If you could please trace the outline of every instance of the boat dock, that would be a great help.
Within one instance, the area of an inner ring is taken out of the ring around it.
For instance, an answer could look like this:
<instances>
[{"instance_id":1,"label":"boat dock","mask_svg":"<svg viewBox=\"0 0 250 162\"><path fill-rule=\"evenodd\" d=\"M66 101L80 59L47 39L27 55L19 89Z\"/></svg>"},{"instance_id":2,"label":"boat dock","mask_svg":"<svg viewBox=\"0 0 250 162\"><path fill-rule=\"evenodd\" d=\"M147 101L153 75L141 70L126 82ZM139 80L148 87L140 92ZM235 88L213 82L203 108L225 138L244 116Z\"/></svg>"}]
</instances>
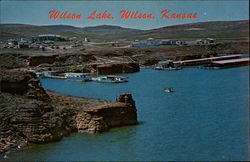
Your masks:
<instances>
[{"instance_id":1,"label":"boat dock","mask_svg":"<svg viewBox=\"0 0 250 162\"><path fill-rule=\"evenodd\" d=\"M180 64L182 66L195 66L205 64L211 63L213 61L226 60L233 59L237 59L241 57L243 55L237 54L239 55L230 55L215 57L206 58L198 59L189 60L179 61L175 61L174 64Z\"/></svg>"},{"instance_id":2,"label":"boat dock","mask_svg":"<svg viewBox=\"0 0 250 162\"><path fill-rule=\"evenodd\" d=\"M128 82L127 78L129 77L121 76L110 75L104 76L94 76L93 74L89 73L68 73L58 74L57 72L53 71L36 72L35 70L29 70L30 72L35 73L38 78L49 78L58 79L62 79L70 81L83 82L93 81L107 83L121 83Z\"/></svg>"},{"instance_id":3,"label":"boat dock","mask_svg":"<svg viewBox=\"0 0 250 162\"><path fill-rule=\"evenodd\" d=\"M94 74L88 73L64 73L65 77L69 78L72 77L84 77L89 76Z\"/></svg>"},{"instance_id":4,"label":"boat dock","mask_svg":"<svg viewBox=\"0 0 250 162\"><path fill-rule=\"evenodd\" d=\"M61 79L66 79L66 77L62 76L46 76L46 78Z\"/></svg>"},{"instance_id":5,"label":"boat dock","mask_svg":"<svg viewBox=\"0 0 250 162\"><path fill-rule=\"evenodd\" d=\"M237 59L224 60L218 61L212 61L210 67L226 68L228 67L243 66L249 65L249 58L241 58Z\"/></svg>"},{"instance_id":6,"label":"boat dock","mask_svg":"<svg viewBox=\"0 0 250 162\"><path fill-rule=\"evenodd\" d=\"M100 82L105 83L123 83L128 82L127 78L129 77L120 76L110 75L106 75L108 76L94 77L93 76L92 81Z\"/></svg>"},{"instance_id":7,"label":"boat dock","mask_svg":"<svg viewBox=\"0 0 250 162\"><path fill-rule=\"evenodd\" d=\"M87 80L75 79L68 79L66 78L65 80L79 82L84 82L93 81L91 80Z\"/></svg>"}]
</instances>

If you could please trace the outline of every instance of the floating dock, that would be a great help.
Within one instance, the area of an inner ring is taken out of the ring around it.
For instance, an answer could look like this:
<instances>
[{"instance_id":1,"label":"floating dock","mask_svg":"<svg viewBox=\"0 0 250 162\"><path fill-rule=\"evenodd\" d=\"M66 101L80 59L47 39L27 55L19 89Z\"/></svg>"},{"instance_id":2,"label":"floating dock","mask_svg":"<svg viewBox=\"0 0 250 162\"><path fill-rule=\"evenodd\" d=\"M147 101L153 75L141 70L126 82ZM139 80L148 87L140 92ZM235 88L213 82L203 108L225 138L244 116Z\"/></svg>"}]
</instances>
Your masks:
<instances>
[{"instance_id":1,"label":"floating dock","mask_svg":"<svg viewBox=\"0 0 250 162\"><path fill-rule=\"evenodd\" d=\"M62 76L47 76L44 78L48 78L59 79L66 79L66 77Z\"/></svg>"},{"instance_id":2,"label":"floating dock","mask_svg":"<svg viewBox=\"0 0 250 162\"><path fill-rule=\"evenodd\" d=\"M84 82L93 81L91 80L87 80L75 79L65 79L65 80L79 82Z\"/></svg>"},{"instance_id":3,"label":"floating dock","mask_svg":"<svg viewBox=\"0 0 250 162\"><path fill-rule=\"evenodd\" d=\"M237 54L239 55L230 55L215 57L206 58L198 59L189 60L179 61L174 62L174 64L180 64L182 66L195 66L205 64L211 63L213 61L226 60L233 59L237 59L241 57L243 55Z\"/></svg>"},{"instance_id":4,"label":"floating dock","mask_svg":"<svg viewBox=\"0 0 250 162\"><path fill-rule=\"evenodd\" d=\"M243 66L249 65L249 58L240 58L238 59L223 60L219 61L212 61L210 65L210 67L226 68L228 67Z\"/></svg>"}]
</instances>

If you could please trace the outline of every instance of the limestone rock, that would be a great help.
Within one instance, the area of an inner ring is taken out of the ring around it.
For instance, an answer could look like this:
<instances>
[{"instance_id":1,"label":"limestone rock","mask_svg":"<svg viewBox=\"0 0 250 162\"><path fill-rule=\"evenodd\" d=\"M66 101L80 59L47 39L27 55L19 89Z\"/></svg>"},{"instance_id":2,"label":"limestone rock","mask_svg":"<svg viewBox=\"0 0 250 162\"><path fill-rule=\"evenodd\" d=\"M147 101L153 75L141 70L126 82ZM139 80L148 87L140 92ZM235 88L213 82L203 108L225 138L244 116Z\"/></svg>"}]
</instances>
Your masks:
<instances>
[{"instance_id":1,"label":"limestone rock","mask_svg":"<svg viewBox=\"0 0 250 162\"><path fill-rule=\"evenodd\" d=\"M115 63L111 63L98 65L96 66L96 70L98 74L108 74L125 73L131 73L140 71L140 69L139 64L135 63L127 62L119 62Z\"/></svg>"},{"instance_id":2,"label":"limestone rock","mask_svg":"<svg viewBox=\"0 0 250 162\"><path fill-rule=\"evenodd\" d=\"M14 70L4 70L0 75L1 82L0 101L0 136L1 140L0 145L0 152L3 152L14 147L16 148L21 143L29 142L36 143L43 143L61 140L65 136L74 131L92 133L103 132L113 127L133 124L137 124L137 117L135 104L131 94L124 94L120 95L116 102L107 101L96 99L89 99L56 94L56 93L44 90L40 85L38 80L33 74Z\"/></svg>"},{"instance_id":3,"label":"limestone rock","mask_svg":"<svg viewBox=\"0 0 250 162\"><path fill-rule=\"evenodd\" d=\"M123 94L118 98L117 102L107 104L98 106L97 107L93 107L86 109L83 108L79 110L76 116L76 118L77 128L79 132L88 132L93 133L102 132L107 130L113 127L136 124L138 123L137 118L137 113L134 100L132 99L132 95L130 94Z\"/></svg>"}]
</instances>

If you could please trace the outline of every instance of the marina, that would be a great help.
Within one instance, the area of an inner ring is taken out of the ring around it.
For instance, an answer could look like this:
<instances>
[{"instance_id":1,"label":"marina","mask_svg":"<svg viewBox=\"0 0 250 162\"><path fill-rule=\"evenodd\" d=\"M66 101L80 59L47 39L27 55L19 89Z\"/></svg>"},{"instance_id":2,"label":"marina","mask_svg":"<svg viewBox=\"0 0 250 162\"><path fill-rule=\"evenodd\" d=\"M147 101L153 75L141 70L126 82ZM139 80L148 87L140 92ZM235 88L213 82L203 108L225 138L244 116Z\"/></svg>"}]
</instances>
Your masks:
<instances>
[{"instance_id":1,"label":"marina","mask_svg":"<svg viewBox=\"0 0 250 162\"><path fill-rule=\"evenodd\" d=\"M223 68L231 67L240 66L245 66L249 65L249 58L240 58L238 59L225 60L217 61L212 61L210 65L210 66L214 67Z\"/></svg>"},{"instance_id":2,"label":"marina","mask_svg":"<svg viewBox=\"0 0 250 162\"><path fill-rule=\"evenodd\" d=\"M216 69L230 67L249 65L249 57L245 58L244 59L244 55L238 54L236 55L225 55L217 57L213 57L198 59L187 60L179 61L174 61L170 60L164 61L159 61L158 64L154 65L153 68L153 69L158 70L180 70L183 68L193 66L204 66L204 68L209 69L207 68Z\"/></svg>"},{"instance_id":3,"label":"marina","mask_svg":"<svg viewBox=\"0 0 250 162\"><path fill-rule=\"evenodd\" d=\"M175 63L171 60L167 60L169 61L161 61L156 65L153 67L153 69L158 70L181 70L182 68L179 63Z\"/></svg>"},{"instance_id":4,"label":"marina","mask_svg":"<svg viewBox=\"0 0 250 162\"><path fill-rule=\"evenodd\" d=\"M170 60L164 61L160 61L156 64L152 66L152 69L157 70L180 70L186 67L195 66L199 68L206 69L217 69L228 68L232 67L245 66L249 65L249 55L243 55L237 54L239 55L226 55L218 57L214 57L199 59L188 60L182 61L174 61ZM128 82L128 77L124 76L116 75L97 75L94 73L75 73L73 72L59 73L55 71L44 71L28 70L28 72L30 72L35 73L38 78L45 78L62 79L81 82L93 81L101 83L124 83Z\"/></svg>"},{"instance_id":5,"label":"marina","mask_svg":"<svg viewBox=\"0 0 250 162\"><path fill-rule=\"evenodd\" d=\"M94 74L88 73L64 73L64 75L66 79L66 80L77 81L83 81L81 82L88 81L92 81L92 75Z\"/></svg>"},{"instance_id":6,"label":"marina","mask_svg":"<svg viewBox=\"0 0 250 162\"><path fill-rule=\"evenodd\" d=\"M117 76L111 75L107 75L109 76L104 76L92 78L92 80L97 82L104 83L123 83L128 82L127 77Z\"/></svg>"},{"instance_id":7,"label":"marina","mask_svg":"<svg viewBox=\"0 0 250 162\"><path fill-rule=\"evenodd\" d=\"M128 77L124 76L112 75L101 76L89 73L61 73L59 74L54 71L51 71L37 72L34 70L29 70L29 72L35 73L37 77L41 79L44 78L58 79L62 79L70 81L84 82L93 81L101 83L123 83L128 82Z\"/></svg>"},{"instance_id":8,"label":"marina","mask_svg":"<svg viewBox=\"0 0 250 162\"><path fill-rule=\"evenodd\" d=\"M180 64L182 66L197 66L199 65L211 63L212 61L227 60L232 59L236 59L242 57L242 55L238 54L236 55L228 55L216 57L203 58L199 59L186 60L180 61L175 61L174 64Z\"/></svg>"},{"instance_id":9,"label":"marina","mask_svg":"<svg viewBox=\"0 0 250 162\"><path fill-rule=\"evenodd\" d=\"M216 61L212 61L211 63L203 65L204 66L197 66L202 69L213 70L217 70L219 69L230 68L244 66L248 66L249 64L249 59L248 57L244 57L244 58L233 59L227 60Z\"/></svg>"}]
</instances>

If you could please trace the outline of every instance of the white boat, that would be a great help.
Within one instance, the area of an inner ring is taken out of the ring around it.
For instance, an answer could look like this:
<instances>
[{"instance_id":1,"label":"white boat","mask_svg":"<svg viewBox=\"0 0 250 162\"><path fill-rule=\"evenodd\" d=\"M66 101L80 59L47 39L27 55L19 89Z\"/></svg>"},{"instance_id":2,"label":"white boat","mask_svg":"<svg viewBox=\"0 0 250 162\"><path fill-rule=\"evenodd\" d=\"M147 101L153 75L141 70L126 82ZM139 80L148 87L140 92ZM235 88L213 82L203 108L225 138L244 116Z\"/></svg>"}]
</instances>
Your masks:
<instances>
[{"instance_id":1,"label":"white boat","mask_svg":"<svg viewBox=\"0 0 250 162\"><path fill-rule=\"evenodd\" d=\"M65 73L64 75L66 79L70 80L83 81L91 81L92 80L92 76L88 73Z\"/></svg>"},{"instance_id":2,"label":"white boat","mask_svg":"<svg viewBox=\"0 0 250 162\"><path fill-rule=\"evenodd\" d=\"M180 70L181 68L180 64L177 64L170 60L166 61L161 61L156 65L155 65L154 69L157 70Z\"/></svg>"},{"instance_id":3,"label":"white boat","mask_svg":"<svg viewBox=\"0 0 250 162\"><path fill-rule=\"evenodd\" d=\"M158 70L162 70L165 69L161 66L157 66L153 69Z\"/></svg>"},{"instance_id":4,"label":"white boat","mask_svg":"<svg viewBox=\"0 0 250 162\"><path fill-rule=\"evenodd\" d=\"M169 93L174 92L174 89L172 88L165 88L164 91Z\"/></svg>"},{"instance_id":5,"label":"white boat","mask_svg":"<svg viewBox=\"0 0 250 162\"><path fill-rule=\"evenodd\" d=\"M35 73L37 77L38 78L44 78L44 74L41 72L37 72Z\"/></svg>"},{"instance_id":6,"label":"white boat","mask_svg":"<svg viewBox=\"0 0 250 162\"><path fill-rule=\"evenodd\" d=\"M165 67L161 66L157 66L153 69L158 70L181 70L181 67Z\"/></svg>"},{"instance_id":7,"label":"white boat","mask_svg":"<svg viewBox=\"0 0 250 162\"><path fill-rule=\"evenodd\" d=\"M128 82L127 77L118 76L108 75L109 76L105 76L94 78L92 80L97 82L110 83L121 83Z\"/></svg>"}]
</instances>

